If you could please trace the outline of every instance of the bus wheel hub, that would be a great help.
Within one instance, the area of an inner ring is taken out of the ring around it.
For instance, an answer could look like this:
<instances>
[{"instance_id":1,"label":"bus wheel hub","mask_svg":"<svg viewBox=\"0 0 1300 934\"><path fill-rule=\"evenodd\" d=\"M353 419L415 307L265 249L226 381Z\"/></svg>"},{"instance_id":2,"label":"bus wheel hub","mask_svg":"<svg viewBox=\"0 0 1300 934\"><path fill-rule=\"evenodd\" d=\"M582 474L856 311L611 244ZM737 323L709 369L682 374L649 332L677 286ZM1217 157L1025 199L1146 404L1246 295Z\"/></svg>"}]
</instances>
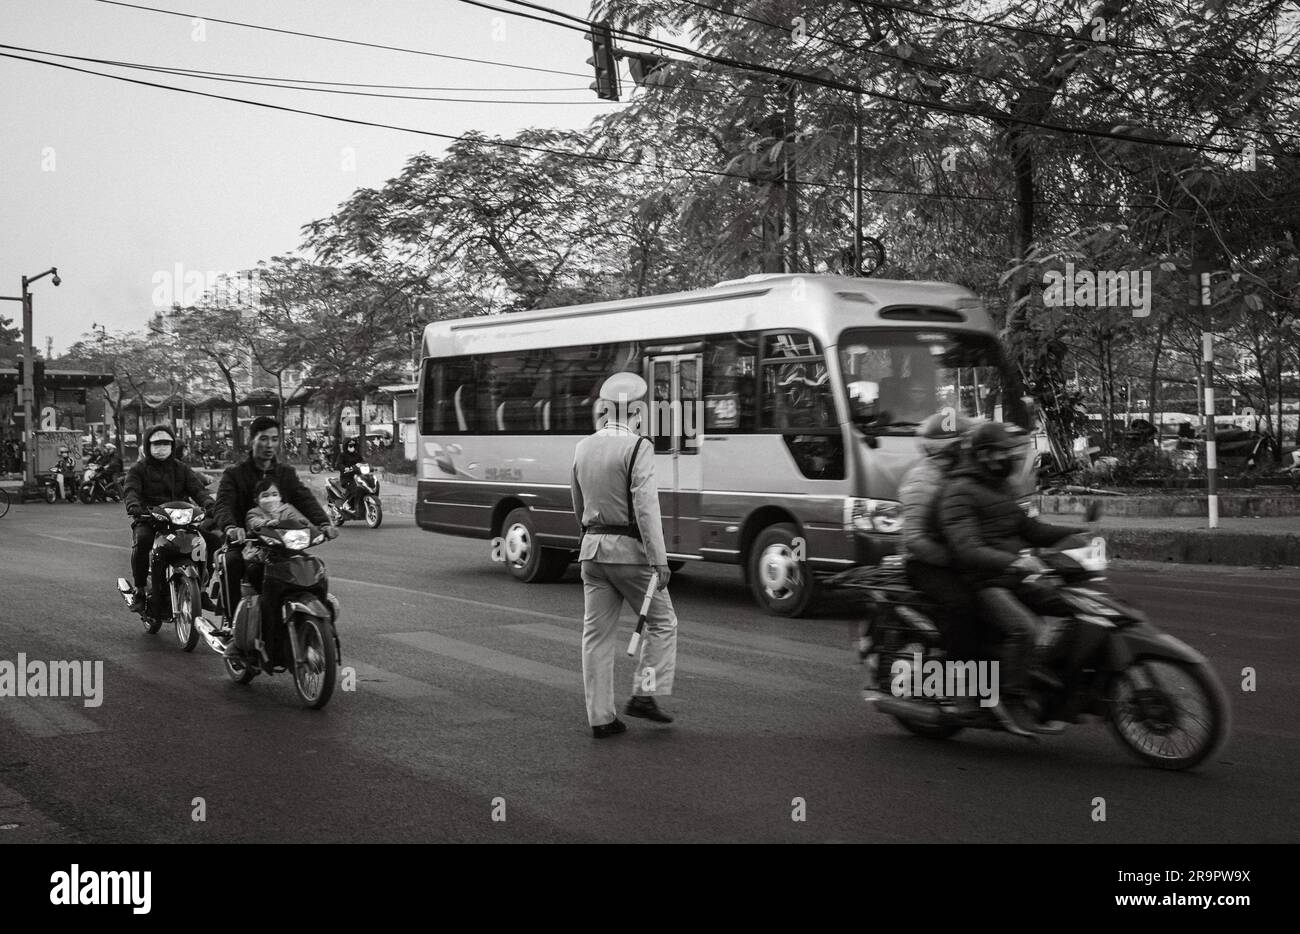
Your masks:
<instances>
[{"instance_id":1,"label":"bus wheel hub","mask_svg":"<svg viewBox=\"0 0 1300 934\"><path fill-rule=\"evenodd\" d=\"M759 563L759 573L765 589L774 596L784 596L789 592L792 586L798 584L799 572L789 547L782 545L770 545L761 555Z\"/></svg>"},{"instance_id":2,"label":"bus wheel hub","mask_svg":"<svg viewBox=\"0 0 1300 934\"><path fill-rule=\"evenodd\" d=\"M516 525L511 527L507 533L505 543L506 558L513 563L526 563L529 552L529 541L527 529L520 525Z\"/></svg>"}]
</instances>

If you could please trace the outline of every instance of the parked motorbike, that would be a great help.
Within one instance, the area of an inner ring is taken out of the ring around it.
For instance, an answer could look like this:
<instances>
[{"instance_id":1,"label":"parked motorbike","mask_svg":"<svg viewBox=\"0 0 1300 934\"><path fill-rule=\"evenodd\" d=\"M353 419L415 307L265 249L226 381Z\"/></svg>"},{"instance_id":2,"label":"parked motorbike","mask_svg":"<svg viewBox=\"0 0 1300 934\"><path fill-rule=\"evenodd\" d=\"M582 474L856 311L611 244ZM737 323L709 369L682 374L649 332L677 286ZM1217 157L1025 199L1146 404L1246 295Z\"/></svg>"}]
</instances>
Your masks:
<instances>
[{"instance_id":1,"label":"parked motorbike","mask_svg":"<svg viewBox=\"0 0 1300 934\"><path fill-rule=\"evenodd\" d=\"M123 496L123 480L122 476L115 476L111 481L103 475L103 465L93 464L85 470L78 493L81 502L88 505L97 502L103 502L111 499L114 502L120 502Z\"/></svg>"},{"instance_id":2,"label":"parked motorbike","mask_svg":"<svg viewBox=\"0 0 1300 934\"><path fill-rule=\"evenodd\" d=\"M201 582L207 559L207 545L199 527L206 515L203 509L185 501L174 501L150 508L148 518L155 526L155 536L150 555L144 606L139 612L146 632L155 635L166 621L174 624L177 641L186 652L193 651L200 638L196 623L202 612ZM129 607L132 601L133 586L126 578L118 578L117 587Z\"/></svg>"},{"instance_id":3,"label":"parked motorbike","mask_svg":"<svg viewBox=\"0 0 1300 934\"><path fill-rule=\"evenodd\" d=\"M337 469L337 461L336 456L332 453L328 453L318 450L313 456L309 466L310 473L317 474L325 470L333 471Z\"/></svg>"},{"instance_id":4,"label":"parked motorbike","mask_svg":"<svg viewBox=\"0 0 1300 934\"><path fill-rule=\"evenodd\" d=\"M1037 646L1026 706L1038 712L1040 723L1050 720L1078 723L1089 716L1103 719L1122 746L1146 765L1169 770L1193 769L1223 745L1230 731L1230 708L1224 689L1205 657L1182 641L1160 631L1143 612L1124 603L1104 585L1105 539L1096 537L1080 546L1036 552L1050 570L1026 579L1028 585L1050 588L1055 615L1048 615ZM937 622L944 611L910 587L901 556L893 556L880 566L846 572L831 581L864 591L870 615L863 661L867 670L863 699L913 733L936 739L948 738L967 728L1004 729L1003 723L989 707L971 705L969 697L894 695L895 672L948 659ZM996 658L990 646L981 655Z\"/></svg>"},{"instance_id":5,"label":"parked motorbike","mask_svg":"<svg viewBox=\"0 0 1300 934\"><path fill-rule=\"evenodd\" d=\"M228 676L238 684L248 684L260 673L292 672L295 689L302 702L314 710L326 706L335 688L342 653L336 628L341 611L339 600L329 593L327 572L323 563L306 550L326 540L323 530L310 525L304 528L278 527L262 529L256 536L269 553L265 562L264 589L275 583L281 594L281 612L277 625L265 625L272 616L264 602L261 612L263 630L240 660L225 658L224 653L249 611L248 599L227 591L228 579L226 564L231 548L243 546L228 543L216 551L207 591L209 607L196 622L205 644L222 656Z\"/></svg>"},{"instance_id":6,"label":"parked motorbike","mask_svg":"<svg viewBox=\"0 0 1300 934\"><path fill-rule=\"evenodd\" d=\"M327 502L326 507L332 523L340 526L348 519L363 518L369 528L378 528L383 518L382 505L379 495L380 482L369 464L360 463L355 465L354 482L350 492L346 491L338 478L330 478L327 482Z\"/></svg>"},{"instance_id":7,"label":"parked motorbike","mask_svg":"<svg viewBox=\"0 0 1300 934\"><path fill-rule=\"evenodd\" d=\"M36 484L41 488L42 494L47 503L53 504L59 501L60 497L58 478L59 471L49 471L37 475ZM76 502L77 494L77 485L75 475L69 474L64 474L64 502Z\"/></svg>"}]
</instances>

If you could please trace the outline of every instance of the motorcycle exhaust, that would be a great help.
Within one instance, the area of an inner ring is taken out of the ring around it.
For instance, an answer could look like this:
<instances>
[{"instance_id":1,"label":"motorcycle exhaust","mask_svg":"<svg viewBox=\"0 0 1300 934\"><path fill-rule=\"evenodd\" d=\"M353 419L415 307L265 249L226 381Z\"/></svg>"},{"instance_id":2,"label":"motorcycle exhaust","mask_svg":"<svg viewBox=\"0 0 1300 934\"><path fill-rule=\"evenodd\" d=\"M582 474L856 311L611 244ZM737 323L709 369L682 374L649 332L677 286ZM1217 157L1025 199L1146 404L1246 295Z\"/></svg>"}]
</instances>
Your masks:
<instances>
[{"instance_id":1,"label":"motorcycle exhaust","mask_svg":"<svg viewBox=\"0 0 1300 934\"><path fill-rule=\"evenodd\" d=\"M943 718L943 713L939 707L933 703L905 698L899 698L889 694L881 694L875 701L876 708L884 713L909 720L927 726L938 726Z\"/></svg>"}]
</instances>

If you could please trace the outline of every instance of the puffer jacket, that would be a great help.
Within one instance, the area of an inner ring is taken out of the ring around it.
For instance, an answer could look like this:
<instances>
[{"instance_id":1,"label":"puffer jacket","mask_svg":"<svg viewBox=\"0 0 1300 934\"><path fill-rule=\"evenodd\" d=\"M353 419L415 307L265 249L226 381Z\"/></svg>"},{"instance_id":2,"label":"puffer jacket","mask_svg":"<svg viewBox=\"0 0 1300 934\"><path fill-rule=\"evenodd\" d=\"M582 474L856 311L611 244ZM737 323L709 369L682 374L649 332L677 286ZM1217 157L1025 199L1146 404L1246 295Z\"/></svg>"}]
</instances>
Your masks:
<instances>
[{"instance_id":1,"label":"puffer jacket","mask_svg":"<svg viewBox=\"0 0 1300 934\"><path fill-rule=\"evenodd\" d=\"M976 465L965 464L952 472L939 504L939 520L955 566L967 579L977 582L990 580L1005 575L1023 548L1051 546L1065 537L1084 530L1048 524L1028 516L1018 503L1016 495L1004 482L992 486Z\"/></svg>"},{"instance_id":2,"label":"puffer jacket","mask_svg":"<svg viewBox=\"0 0 1300 934\"><path fill-rule=\"evenodd\" d=\"M146 512L148 508L172 501L191 500L206 508L213 504L214 499L199 476L180 460L180 445L174 446L172 456L162 461L153 458L149 452L149 443L152 436L166 429L155 427L145 433L141 446L142 456L127 472L124 484L124 500L128 516Z\"/></svg>"},{"instance_id":3,"label":"puffer jacket","mask_svg":"<svg viewBox=\"0 0 1300 934\"><path fill-rule=\"evenodd\" d=\"M941 489L948 475L949 464L932 457L925 457L905 474L899 486L899 493L903 522L903 534L902 551L910 557L931 565L946 566L951 565L951 555L944 542L937 514Z\"/></svg>"},{"instance_id":4,"label":"puffer jacket","mask_svg":"<svg viewBox=\"0 0 1300 934\"><path fill-rule=\"evenodd\" d=\"M248 511L257 505L253 491L260 480L270 477L274 479L280 491L282 502L292 505L302 513L314 524L322 527L330 524L328 516L312 492L301 482L293 466L273 460L267 472L258 468L250 453L242 462L226 468L219 483L217 498L216 520L219 530L234 527L243 528Z\"/></svg>"}]
</instances>

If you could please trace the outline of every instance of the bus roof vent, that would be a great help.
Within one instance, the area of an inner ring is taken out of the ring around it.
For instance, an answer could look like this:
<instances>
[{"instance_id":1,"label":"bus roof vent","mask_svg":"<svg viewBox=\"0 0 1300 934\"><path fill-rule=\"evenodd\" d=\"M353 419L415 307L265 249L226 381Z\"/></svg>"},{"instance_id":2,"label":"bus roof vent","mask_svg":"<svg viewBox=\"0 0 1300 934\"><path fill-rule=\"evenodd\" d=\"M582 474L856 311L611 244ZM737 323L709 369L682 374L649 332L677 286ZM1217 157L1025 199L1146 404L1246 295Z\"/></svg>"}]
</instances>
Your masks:
<instances>
[{"instance_id":1,"label":"bus roof vent","mask_svg":"<svg viewBox=\"0 0 1300 934\"><path fill-rule=\"evenodd\" d=\"M880 311L880 317L885 319L930 322L962 322L966 321L966 315L961 312L946 308L913 306L897 306Z\"/></svg>"}]
</instances>

